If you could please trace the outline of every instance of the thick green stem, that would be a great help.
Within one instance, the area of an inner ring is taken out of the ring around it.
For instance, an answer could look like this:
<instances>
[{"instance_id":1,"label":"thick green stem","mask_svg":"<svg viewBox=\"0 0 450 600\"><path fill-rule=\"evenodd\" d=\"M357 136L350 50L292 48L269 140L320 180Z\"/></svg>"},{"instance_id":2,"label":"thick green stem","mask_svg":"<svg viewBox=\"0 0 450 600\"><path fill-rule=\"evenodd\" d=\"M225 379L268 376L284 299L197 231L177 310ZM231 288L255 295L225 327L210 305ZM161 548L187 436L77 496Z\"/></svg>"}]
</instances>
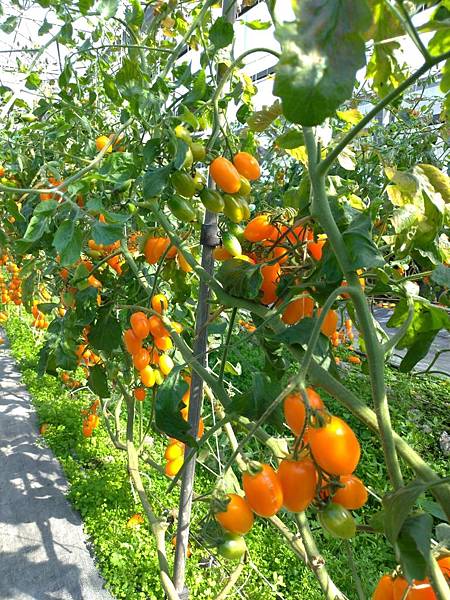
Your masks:
<instances>
[{"instance_id":1,"label":"thick green stem","mask_svg":"<svg viewBox=\"0 0 450 600\"><path fill-rule=\"evenodd\" d=\"M344 274L348 284L357 291L351 295L354 305L366 346L372 389L373 402L378 421L385 460L389 476L395 489L403 486L403 479L394 441L393 436L384 378L384 354L383 347L378 339L372 316L357 275L351 264L350 256L341 233L332 214L325 187L325 176L319 173L316 162L317 152L317 145L313 131L309 128L304 128L305 141L308 153L309 171L313 191L312 212L313 217L317 219L327 235L329 243Z\"/></svg>"},{"instance_id":2,"label":"thick green stem","mask_svg":"<svg viewBox=\"0 0 450 600\"><path fill-rule=\"evenodd\" d=\"M295 515L295 517L308 559L308 564L314 573L327 600L348 600L346 596L340 591L329 577L325 567L325 562L323 558L320 554L315 542L314 538L310 530L306 515L303 511Z\"/></svg>"},{"instance_id":3,"label":"thick green stem","mask_svg":"<svg viewBox=\"0 0 450 600\"><path fill-rule=\"evenodd\" d=\"M449 586L444 575L439 566L435 558L432 555L430 558L430 578L433 589L436 595L438 600L450 600L450 593Z\"/></svg>"}]
</instances>

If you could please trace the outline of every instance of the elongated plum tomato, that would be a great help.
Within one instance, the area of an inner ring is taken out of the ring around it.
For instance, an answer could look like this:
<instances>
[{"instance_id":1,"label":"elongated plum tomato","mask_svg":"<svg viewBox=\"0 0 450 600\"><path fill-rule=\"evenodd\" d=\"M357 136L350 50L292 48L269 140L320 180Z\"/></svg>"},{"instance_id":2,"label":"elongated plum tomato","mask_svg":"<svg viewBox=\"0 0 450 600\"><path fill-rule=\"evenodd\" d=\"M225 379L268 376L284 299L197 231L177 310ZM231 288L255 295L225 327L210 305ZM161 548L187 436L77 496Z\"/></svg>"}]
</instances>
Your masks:
<instances>
[{"instance_id":1,"label":"elongated plum tomato","mask_svg":"<svg viewBox=\"0 0 450 600\"><path fill-rule=\"evenodd\" d=\"M329 310L325 317L321 327L321 332L328 337L331 337L336 330L339 318L337 312L334 310ZM318 309L318 315L322 314L321 313L321 309Z\"/></svg>"},{"instance_id":2,"label":"elongated plum tomato","mask_svg":"<svg viewBox=\"0 0 450 600\"><path fill-rule=\"evenodd\" d=\"M390 575L383 575L380 579L376 587L372 596L372 600L394 600L394 589L393 580Z\"/></svg>"},{"instance_id":3,"label":"elongated plum tomato","mask_svg":"<svg viewBox=\"0 0 450 600\"><path fill-rule=\"evenodd\" d=\"M340 481L344 486L343 488L339 488L333 497L333 502L338 504L350 510L355 510L360 508L366 504L368 497L367 491L362 481L354 475L342 475Z\"/></svg>"},{"instance_id":4,"label":"elongated plum tomato","mask_svg":"<svg viewBox=\"0 0 450 600\"><path fill-rule=\"evenodd\" d=\"M349 539L355 536L356 532L356 524L350 512L339 504L330 503L322 510L318 514L319 521L322 526L328 533L334 537L344 539Z\"/></svg>"},{"instance_id":5,"label":"elongated plum tomato","mask_svg":"<svg viewBox=\"0 0 450 600\"><path fill-rule=\"evenodd\" d=\"M244 473L242 478L243 488L250 508L258 515L264 517L270 517L276 514L282 506L283 502L283 495L280 482L276 473L270 465L266 464L250 463L249 470Z\"/></svg>"},{"instance_id":6,"label":"elongated plum tomato","mask_svg":"<svg viewBox=\"0 0 450 600\"><path fill-rule=\"evenodd\" d=\"M278 471L278 477L281 484L283 495L283 506L288 510L295 513L304 511L308 507L315 497L316 486L318 477L316 469L313 462L308 458L300 460L283 459L280 464Z\"/></svg>"},{"instance_id":7,"label":"elongated plum tomato","mask_svg":"<svg viewBox=\"0 0 450 600\"><path fill-rule=\"evenodd\" d=\"M144 348L140 348L137 352L133 354L133 363L136 369L140 371L146 367L149 364L150 360L150 355L148 351Z\"/></svg>"},{"instance_id":8,"label":"elongated plum tomato","mask_svg":"<svg viewBox=\"0 0 450 600\"><path fill-rule=\"evenodd\" d=\"M292 301L288 304L284 310L282 315L282 319L285 324L291 325L295 324L305 317L311 317L313 313L314 309L314 300L309 296L305 295L301 297Z\"/></svg>"},{"instance_id":9,"label":"elongated plum tomato","mask_svg":"<svg viewBox=\"0 0 450 600\"><path fill-rule=\"evenodd\" d=\"M147 364L140 372L140 377L142 384L146 387L153 387L155 383L155 373L152 367L148 365Z\"/></svg>"},{"instance_id":10,"label":"elongated plum tomato","mask_svg":"<svg viewBox=\"0 0 450 600\"><path fill-rule=\"evenodd\" d=\"M243 535L247 533L252 528L254 521L254 516L246 499L236 494L231 493L227 495L225 510L214 514L216 519L224 529L232 533Z\"/></svg>"},{"instance_id":11,"label":"elongated plum tomato","mask_svg":"<svg viewBox=\"0 0 450 600\"><path fill-rule=\"evenodd\" d=\"M271 304L277 300L276 291L281 274L281 268L278 262L271 265L266 265L261 268L261 273L263 278L263 282L260 289L263 293L261 299L261 303L267 305Z\"/></svg>"},{"instance_id":12,"label":"elongated plum tomato","mask_svg":"<svg viewBox=\"0 0 450 600\"><path fill-rule=\"evenodd\" d=\"M152 264L156 264L160 259L169 246L170 242L168 238L160 237L149 237L146 241L144 247L144 253L147 263Z\"/></svg>"},{"instance_id":13,"label":"elongated plum tomato","mask_svg":"<svg viewBox=\"0 0 450 600\"><path fill-rule=\"evenodd\" d=\"M270 223L270 215L262 214L253 218L245 227L243 235L246 240L252 242L258 242L266 240L276 235L276 227Z\"/></svg>"},{"instance_id":14,"label":"elongated plum tomato","mask_svg":"<svg viewBox=\"0 0 450 600\"><path fill-rule=\"evenodd\" d=\"M250 181L257 180L260 176L260 167L258 162L255 157L250 154L246 152L239 152L234 156L233 161L234 165L240 174Z\"/></svg>"},{"instance_id":15,"label":"elongated plum tomato","mask_svg":"<svg viewBox=\"0 0 450 600\"><path fill-rule=\"evenodd\" d=\"M131 315L130 320L131 327L135 336L140 340L141 340L148 336L149 330L148 320L145 314L141 311L137 311Z\"/></svg>"},{"instance_id":16,"label":"elongated plum tomato","mask_svg":"<svg viewBox=\"0 0 450 600\"><path fill-rule=\"evenodd\" d=\"M311 452L317 464L327 473L337 475L346 475L351 473L355 470L360 458L360 445L353 431L343 420L333 415L322 427L314 428L310 428L308 434L308 439Z\"/></svg>"},{"instance_id":17,"label":"elongated plum tomato","mask_svg":"<svg viewBox=\"0 0 450 600\"><path fill-rule=\"evenodd\" d=\"M227 193L232 194L237 193L239 190L241 185L240 174L230 161L223 157L218 157L210 164L210 175L218 187Z\"/></svg>"},{"instance_id":18,"label":"elongated plum tomato","mask_svg":"<svg viewBox=\"0 0 450 600\"><path fill-rule=\"evenodd\" d=\"M306 418L306 409L301 394L298 392L288 394L284 401L284 413L287 424L294 434L298 436L304 430ZM321 398L317 392L311 388L307 388L306 391L311 409L317 410L324 410L325 407Z\"/></svg>"},{"instance_id":19,"label":"elongated plum tomato","mask_svg":"<svg viewBox=\"0 0 450 600\"><path fill-rule=\"evenodd\" d=\"M130 328L125 331L123 337L125 346L128 352L132 354L136 353L141 347L141 339L137 338L132 329Z\"/></svg>"}]
</instances>

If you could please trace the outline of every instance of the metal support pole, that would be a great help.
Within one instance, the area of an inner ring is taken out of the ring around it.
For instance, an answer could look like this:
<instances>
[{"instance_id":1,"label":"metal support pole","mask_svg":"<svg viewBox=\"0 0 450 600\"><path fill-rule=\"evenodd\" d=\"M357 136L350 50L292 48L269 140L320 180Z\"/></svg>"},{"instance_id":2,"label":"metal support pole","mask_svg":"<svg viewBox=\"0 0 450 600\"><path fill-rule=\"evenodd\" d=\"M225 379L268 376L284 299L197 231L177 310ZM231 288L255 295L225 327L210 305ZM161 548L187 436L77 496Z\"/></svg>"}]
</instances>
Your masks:
<instances>
[{"instance_id":1,"label":"metal support pole","mask_svg":"<svg viewBox=\"0 0 450 600\"><path fill-rule=\"evenodd\" d=\"M174 584L181 600L189 600L189 591L185 586L185 572L187 551L189 536L196 461L195 455L186 466L182 479L179 507L174 570ZM199 289L199 297L196 317L195 340L193 348L194 355L203 366L207 367L207 343L208 339L207 324L209 316L209 304L210 290L206 281L201 279ZM214 267L213 250L219 243L217 221L217 214L206 211L201 234L202 254L201 265L211 275ZM191 434L196 437L202 410L203 392L203 381L195 371L192 374L188 420L191 427ZM229 22L234 22L236 18L236 0L223 0L222 7L222 14Z\"/></svg>"}]
</instances>

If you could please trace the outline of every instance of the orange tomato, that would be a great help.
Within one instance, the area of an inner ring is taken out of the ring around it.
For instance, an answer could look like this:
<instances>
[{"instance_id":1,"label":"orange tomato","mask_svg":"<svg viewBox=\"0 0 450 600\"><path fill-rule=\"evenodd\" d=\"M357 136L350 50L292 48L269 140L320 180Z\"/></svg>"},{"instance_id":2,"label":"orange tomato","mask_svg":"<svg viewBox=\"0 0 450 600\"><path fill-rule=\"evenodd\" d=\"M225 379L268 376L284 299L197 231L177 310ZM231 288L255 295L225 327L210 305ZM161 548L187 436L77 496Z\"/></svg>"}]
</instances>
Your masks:
<instances>
[{"instance_id":1,"label":"orange tomato","mask_svg":"<svg viewBox=\"0 0 450 600\"><path fill-rule=\"evenodd\" d=\"M171 461L183 456L184 454L184 444L178 441L174 443L170 443L166 449L164 457L167 461Z\"/></svg>"},{"instance_id":2,"label":"orange tomato","mask_svg":"<svg viewBox=\"0 0 450 600\"><path fill-rule=\"evenodd\" d=\"M154 310L160 314L166 311L168 307L168 301L164 294L158 294L154 296L153 296L151 300L151 305L153 309Z\"/></svg>"},{"instance_id":3,"label":"orange tomato","mask_svg":"<svg viewBox=\"0 0 450 600\"><path fill-rule=\"evenodd\" d=\"M178 252L177 256L178 262L180 268L183 272L188 273L193 271L193 269L186 259L182 253L183 252Z\"/></svg>"},{"instance_id":4,"label":"orange tomato","mask_svg":"<svg viewBox=\"0 0 450 600\"><path fill-rule=\"evenodd\" d=\"M246 152L240 152L235 155L233 159L233 163L238 172L243 176L250 181L257 180L260 176L260 167L258 161L250 154Z\"/></svg>"},{"instance_id":5,"label":"orange tomato","mask_svg":"<svg viewBox=\"0 0 450 600\"><path fill-rule=\"evenodd\" d=\"M278 477L281 484L283 496L283 505L288 511L296 513L304 511L311 503L315 496L318 477L316 469L313 462L308 458L299 460L285 459L281 461L278 471Z\"/></svg>"},{"instance_id":6,"label":"orange tomato","mask_svg":"<svg viewBox=\"0 0 450 600\"><path fill-rule=\"evenodd\" d=\"M166 354L162 354L159 358L159 367L162 373L167 376L172 370L174 366L173 360L170 356Z\"/></svg>"},{"instance_id":7,"label":"orange tomato","mask_svg":"<svg viewBox=\"0 0 450 600\"><path fill-rule=\"evenodd\" d=\"M152 264L156 264L170 245L170 240L165 237L149 237L146 241L144 247L144 253L147 263ZM166 256L167 258L171 258L170 254L171 250L169 250ZM175 252L176 254L176 247Z\"/></svg>"},{"instance_id":8,"label":"orange tomato","mask_svg":"<svg viewBox=\"0 0 450 600\"><path fill-rule=\"evenodd\" d=\"M243 535L249 532L253 525L254 521L254 515L246 499L234 493L227 494L227 502L225 510L220 512L215 512L215 518L225 530L236 534Z\"/></svg>"},{"instance_id":9,"label":"orange tomato","mask_svg":"<svg viewBox=\"0 0 450 600\"><path fill-rule=\"evenodd\" d=\"M130 321L131 327L135 336L140 340L142 340L148 336L150 331L149 326L148 320L146 316L143 312L139 311L131 314Z\"/></svg>"},{"instance_id":10,"label":"orange tomato","mask_svg":"<svg viewBox=\"0 0 450 600\"><path fill-rule=\"evenodd\" d=\"M110 143L110 139L109 137L105 135L100 135L102 136L97 137L95 141L97 151L100 152L106 146ZM111 144L106 151L107 153L111 153L113 148Z\"/></svg>"},{"instance_id":11,"label":"orange tomato","mask_svg":"<svg viewBox=\"0 0 450 600\"><path fill-rule=\"evenodd\" d=\"M253 218L246 226L243 233L243 237L248 241L253 242L260 242L268 239L272 236L276 235L277 230L270 222L270 215L266 214L262 214Z\"/></svg>"},{"instance_id":12,"label":"orange tomato","mask_svg":"<svg viewBox=\"0 0 450 600\"><path fill-rule=\"evenodd\" d=\"M232 194L238 192L241 186L241 181L239 173L230 161L223 157L218 157L210 164L210 175L218 187L227 193Z\"/></svg>"},{"instance_id":13,"label":"orange tomato","mask_svg":"<svg viewBox=\"0 0 450 600\"><path fill-rule=\"evenodd\" d=\"M291 325L295 324L305 317L310 317L313 315L314 307L314 300L309 296L305 295L293 301L288 304L284 310L282 315L282 319L285 324Z\"/></svg>"},{"instance_id":14,"label":"orange tomato","mask_svg":"<svg viewBox=\"0 0 450 600\"><path fill-rule=\"evenodd\" d=\"M394 600L394 584L393 580L390 575L383 575L380 579L376 587L372 596L372 600Z\"/></svg>"},{"instance_id":15,"label":"orange tomato","mask_svg":"<svg viewBox=\"0 0 450 600\"><path fill-rule=\"evenodd\" d=\"M167 463L166 462L165 470L165 474L170 477L174 477L180 470L183 465L184 461L184 456L180 456L172 460Z\"/></svg>"},{"instance_id":16,"label":"orange tomato","mask_svg":"<svg viewBox=\"0 0 450 600\"><path fill-rule=\"evenodd\" d=\"M279 511L283 504L283 494L280 481L276 473L270 465L266 464L255 465L255 469L251 471L246 471L243 475L242 482L247 501L251 509L260 516L265 517L269 517L274 515Z\"/></svg>"},{"instance_id":17,"label":"orange tomato","mask_svg":"<svg viewBox=\"0 0 450 600\"><path fill-rule=\"evenodd\" d=\"M135 399L139 401L144 401L146 397L146 391L144 387L136 387L133 392Z\"/></svg>"},{"instance_id":18,"label":"orange tomato","mask_svg":"<svg viewBox=\"0 0 450 600\"><path fill-rule=\"evenodd\" d=\"M306 421L306 409L301 394L298 392L288 394L284 401L284 413L286 421L289 427L296 436L300 435L304 429ZM306 391L311 409L316 410L324 410L325 407L321 398L315 390L311 388L307 388Z\"/></svg>"},{"instance_id":19,"label":"orange tomato","mask_svg":"<svg viewBox=\"0 0 450 600\"><path fill-rule=\"evenodd\" d=\"M133 354L133 363L136 369L140 371L148 365L150 361L150 355L148 351L144 348L140 348L137 352Z\"/></svg>"},{"instance_id":20,"label":"orange tomato","mask_svg":"<svg viewBox=\"0 0 450 600\"><path fill-rule=\"evenodd\" d=\"M213 254L213 256L215 260L222 261L228 260L232 258L232 255L222 246L218 246L214 249Z\"/></svg>"},{"instance_id":21,"label":"orange tomato","mask_svg":"<svg viewBox=\"0 0 450 600\"><path fill-rule=\"evenodd\" d=\"M340 477L340 483L344 484L344 487L337 490L333 497L333 502L339 504L345 508L351 510L355 510L360 508L365 505L368 499L368 493L362 481L354 475L344 475Z\"/></svg>"},{"instance_id":22,"label":"orange tomato","mask_svg":"<svg viewBox=\"0 0 450 600\"><path fill-rule=\"evenodd\" d=\"M310 449L316 463L328 474L341 475L346 475L352 473L355 469L359 461L360 455L360 445L353 431L343 420L336 416L332 416L322 427L311 427L308 432L308 436Z\"/></svg>"},{"instance_id":23,"label":"orange tomato","mask_svg":"<svg viewBox=\"0 0 450 600\"><path fill-rule=\"evenodd\" d=\"M358 365L362 363L361 359L357 356L350 356L347 361L353 364L358 364Z\"/></svg>"},{"instance_id":24,"label":"orange tomato","mask_svg":"<svg viewBox=\"0 0 450 600\"><path fill-rule=\"evenodd\" d=\"M329 310L322 324L321 330L323 334L327 336L327 337L331 337L336 330L339 318L337 312L334 310ZM320 315L322 310L320 307L317 314Z\"/></svg>"},{"instance_id":25,"label":"orange tomato","mask_svg":"<svg viewBox=\"0 0 450 600\"><path fill-rule=\"evenodd\" d=\"M307 243L307 250L310 255L314 260L319 261L321 260L323 252L323 246L325 245L326 241L327 240L319 240L316 242L311 241Z\"/></svg>"},{"instance_id":26,"label":"orange tomato","mask_svg":"<svg viewBox=\"0 0 450 600\"><path fill-rule=\"evenodd\" d=\"M281 268L279 263L274 263L276 264L263 266L261 269L261 273L263 278L263 282L260 289L263 293L261 299L261 303L266 305L271 304L276 301L277 298L276 291L281 274Z\"/></svg>"},{"instance_id":27,"label":"orange tomato","mask_svg":"<svg viewBox=\"0 0 450 600\"><path fill-rule=\"evenodd\" d=\"M402 577L398 577L394 580L393 587L394 594L393 596L394 600L401 600L405 597L405 600L437 600L437 598L428 579L426 579L419 581L414 581L413 585L408 593L404 595L409 585L407 581Z\"/></svg>"},{"instance_id":28,"label":"orange tomato","mask_svg":"<svg viewBox=\"0 0 450 600\"><path fill-rule=\"evenodd\" d=\"M450 578L450 556L446 556L446 557L441 558L437 561L439 566L439 567L444 574L447 578Z\"/></svg>"},{"instance_id":29,"label":"orange tomato","mask_svg":"<svg viewBox=\"0 0 450 600\"><path fill-rule=\"evenodd\" d=\"M156 347L160 350L164 352L168 351L169 350L173 347L172 341L170 337L166 335L167 336L156 337L154 340Z\"/></svg>"},{"instance_id":30,"label":"orange tomato","mask_svg":"<svg viewBox=\"0 0 450 600\"><path fill-rule=\"evenodd\" d=\"M130 354L135 354L141 347L141 341L134 333L132 329L127 329L124 333L123 337L125 346L127 350Z\"/></svg>"},{"instance_id":31,"label":"orange tomato","mask_svg":"<svg viewBox=\"0 0 450 600\"><path fill-rule=\"evenodd\" d=\"M149 330L153 337L156 338L166 336L168 336L168 331L164 326L160 318L156 315L153 315L148 318L148 322Z\"/></svg>"}]
</instances>

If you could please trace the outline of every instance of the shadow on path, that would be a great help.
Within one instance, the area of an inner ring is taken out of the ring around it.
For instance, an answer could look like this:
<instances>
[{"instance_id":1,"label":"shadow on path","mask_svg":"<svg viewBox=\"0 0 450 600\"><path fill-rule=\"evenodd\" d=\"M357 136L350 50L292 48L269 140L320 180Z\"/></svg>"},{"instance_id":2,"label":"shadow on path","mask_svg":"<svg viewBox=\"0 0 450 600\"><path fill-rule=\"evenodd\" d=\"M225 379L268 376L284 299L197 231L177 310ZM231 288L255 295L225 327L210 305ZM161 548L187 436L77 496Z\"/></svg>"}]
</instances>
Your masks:
<instances>
[{"instance_id":1,"label":"shadow on path","mask_svg":"<svg viewBox=\"0 0 450 600\"><path fill-rule=\"evenodd\" d=\"M88 552L80 518L73 510L65 496L67 489L67 482L59 464L49 449L38 444L38 424L28 393L20 381L20 375L7 347L3 344L0 348L0 583L0 600L112 600L112 596L103 589L103 581L97 572L92 558Z\"/></svg>"}]
</instances>

